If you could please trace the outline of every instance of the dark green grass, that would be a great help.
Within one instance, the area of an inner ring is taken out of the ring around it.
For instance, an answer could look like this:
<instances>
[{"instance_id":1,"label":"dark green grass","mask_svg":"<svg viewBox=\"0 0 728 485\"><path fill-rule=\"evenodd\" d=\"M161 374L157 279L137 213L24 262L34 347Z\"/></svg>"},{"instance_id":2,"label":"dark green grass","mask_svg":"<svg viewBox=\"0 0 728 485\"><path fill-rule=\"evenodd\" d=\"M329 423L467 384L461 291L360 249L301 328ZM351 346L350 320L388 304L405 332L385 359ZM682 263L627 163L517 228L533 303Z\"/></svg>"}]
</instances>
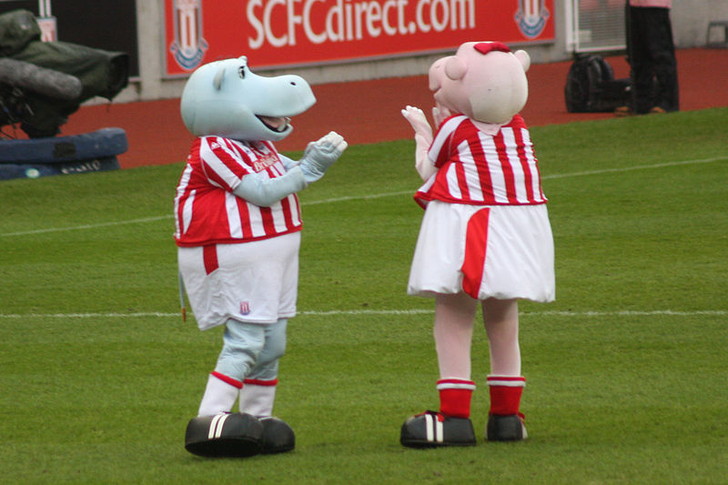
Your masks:
<instances>
[{"instance_id":1,"label":"dark green grass","mask_svg":"<svg viewBox=\"0 0 728 485\"><path fill-rule=\"evenodd\" d=\"M176 256L172 238L171 202L181 165L0 183L0 412L0 483L724 483L728 472L728 430L725 350L728 345L728 173L727 108L705 111L538 128L532 130L542 168L557 251L557 302L548 305L522 304L522 351L528 385L522 402L531 438L518 444L481 443L472 449L408 450L398 445L399 427L408 415L437 406L437 369L431 335L432 301L405 295L409 265L422 213L410 197L417 184L410 141L352 147L324 180L303 192L305 228L303 235L298 317L290 322L288 355L282 361L276 413L295 427L299 444L293 453L240 460L202 460L183 451L184 425L194 414L220 344L220 330L199 333L193 322L182 323L177 316ZM478 384L472 418L481 437L487 412L487 343L481 330L474 341L473 377Z\"/></svg>"}]
</instances>

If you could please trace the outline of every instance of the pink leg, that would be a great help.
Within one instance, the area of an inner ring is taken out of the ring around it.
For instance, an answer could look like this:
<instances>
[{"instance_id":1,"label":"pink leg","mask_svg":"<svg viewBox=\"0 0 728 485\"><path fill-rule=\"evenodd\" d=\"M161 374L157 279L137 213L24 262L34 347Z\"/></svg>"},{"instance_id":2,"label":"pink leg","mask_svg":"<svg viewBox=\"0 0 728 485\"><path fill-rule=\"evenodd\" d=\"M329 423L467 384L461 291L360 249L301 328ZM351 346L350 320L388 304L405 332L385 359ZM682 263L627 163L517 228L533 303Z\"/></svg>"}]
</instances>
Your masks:
<instances>
[{"instance_id":1,"label":"pink leg","mask_svg":"<svg viewBox=\"0 0 728 485\"><path fill-rule=\"evenodd\" d=\"M476 384L470 380L471 368L470 353L474 319L477 302L465 293L455 294L441 294L436 297L435 323L433 332L437 350L440 375L437 386L440 398L440 412L447 416L462 418L469 418L472 394Z\"/></svg>"},{"instance_id":2,"label":"pink leg","mask_svg":"<svg viewBox=\"0 0 728 485\"><path fill-rule=\"evenodd\" d=\"M482 302L485 326L489 341L490 352L491 374L503 376L521 376L521 361L519 341L518 300L499 300L491 298Z\"/></svg>"},{"instance_id":3,"label":"pink leg","mask_svg":"<svg viewBox=\"0 0 728 485\"><path fill-rule=\"evenodd\" d=\"M439 294L436 298L434 334L441 378L454 377L470 380L471 366L470 350L473 331L473 324L476 308L478 302L462 292L458 294Z\"/></svg>"},{"instance_id":4,"label":"pink leg","mask_svg":"<svg viewBox=\"0 0 728 485\"><path fill-rule=\"evenodd\" d=\"M518 331L518 305L516 300L506 300L488 299L483 302L483 310L485 325L489 340L491 364L491 373L488 377L488 381L491 405L489 415L506 416L518 415L523 421L523 416L520 412L520 403L525 381L521 375L521 362ZM502 439L495 430L491 433L489 424L489 440L498 440Z\"/></svg>"}]
</instances>

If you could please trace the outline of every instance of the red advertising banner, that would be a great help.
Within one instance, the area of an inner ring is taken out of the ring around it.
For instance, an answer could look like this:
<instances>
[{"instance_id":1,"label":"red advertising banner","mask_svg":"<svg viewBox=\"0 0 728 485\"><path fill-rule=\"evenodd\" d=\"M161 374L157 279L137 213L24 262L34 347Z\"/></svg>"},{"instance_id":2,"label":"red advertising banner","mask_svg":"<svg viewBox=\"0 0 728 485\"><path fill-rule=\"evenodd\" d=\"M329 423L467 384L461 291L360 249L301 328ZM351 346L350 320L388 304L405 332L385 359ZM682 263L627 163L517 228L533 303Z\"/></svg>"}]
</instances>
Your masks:
<instances>
[{"instance_id":1,"label":"red advertising banner","mask_svg":"<svg viewBox=\"0 0 728 485\"><path fill-rule=\"evenodd\" d=\"M203 63L215 60L246 55L256 69L346 62L364 58L382 58L452 49L463 42L475 40L496 40L508 43L524 43L554 40L554 0L165 0L166 74L171 76L187 74Z\"/></svg>"}]
</instances>

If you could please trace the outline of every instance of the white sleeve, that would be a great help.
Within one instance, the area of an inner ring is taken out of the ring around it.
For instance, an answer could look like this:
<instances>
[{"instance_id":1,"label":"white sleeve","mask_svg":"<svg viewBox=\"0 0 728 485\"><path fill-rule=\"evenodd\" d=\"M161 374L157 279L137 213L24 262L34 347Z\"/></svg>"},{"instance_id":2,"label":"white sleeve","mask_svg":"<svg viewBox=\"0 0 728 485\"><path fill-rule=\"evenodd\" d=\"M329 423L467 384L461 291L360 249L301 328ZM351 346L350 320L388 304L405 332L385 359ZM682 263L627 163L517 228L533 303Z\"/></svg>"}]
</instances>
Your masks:
<instances>
[{"instance_id":1,"label":"white sleeve","mask_svg":"<svg viewBox=\"0 0 728 485\"><path fill-rule=\"evenodd\" d=\"M416 146L415 153L415 168L423 181L427 181L438 170L429 158L429 143L424 138L419 135L415 135Z\"/></svg>"},{"instance_id":2,"label":"white sleeve","mask_svg":"<svg viewBox=\"0 0 728 485\"><path fill-rule=\"evenodd\" d=\"M251 203L261 207L268 207L291 194L304 189L308 185L305 180L301 169L297 166L293 166L282 176L275 178L268 178L258 173L252 173L244 176L233 192L237 196Z\"/></svg>"}]
</instances>

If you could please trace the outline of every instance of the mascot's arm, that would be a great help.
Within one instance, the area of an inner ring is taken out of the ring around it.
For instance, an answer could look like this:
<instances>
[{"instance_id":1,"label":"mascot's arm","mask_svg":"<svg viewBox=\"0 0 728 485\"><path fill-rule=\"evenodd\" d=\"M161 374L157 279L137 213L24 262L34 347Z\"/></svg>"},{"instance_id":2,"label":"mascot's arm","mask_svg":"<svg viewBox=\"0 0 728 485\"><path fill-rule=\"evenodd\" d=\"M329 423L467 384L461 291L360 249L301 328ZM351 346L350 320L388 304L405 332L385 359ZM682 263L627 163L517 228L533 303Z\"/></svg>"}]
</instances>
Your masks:
<instances>
[{"instance_id":1,"label":"mascot's arm","mask_svg":"<svg viewBox=\"0 0 728 485\"><path fill-rule=\"evenodd\" d=\"M342 136L332 131L317 141L309 143L304 153L299 165L307 183L314 182L322 178L327 169L340 157L348 145Z\"/></svg>"},{"instance_id":2,"label":"mascot's arm","mask_svg":"<svg viewBox=\"0 0 728 485\"><path fill-rule=\"evenodd\" d=\"M293 168L298 166L299 162L279 153L278 155L286 170L289 170Z\"/></svg>"},{"instance_id":3,"label":"mascot's arm","mask_svg":"<svg viewBox=\"0 0 728 485\"><path fill-rule=\"evenodd\" d=\"M280 177L270 179L257 173L245 175L233 192L237 196L261 207L268 207L292 193L297 192L307 187L309 183L319 180L330 166L339 158L348 145L346 141L335 132L331 132L315 142L309 143L301 160L297 162L280 154L281 160L288 171Z\"/></svg>"},{"instance_id":4,"label":"mascot's arm","mask_svg":"<svg viewBox=\"0 0 728 485\"><path fill-rule=\"evenodd\" d=\"M430 146L433 140L433 132L422 110L413 106L408 106L400 112L410 124L415 132L415 141L416 145L415 152L415 167L418 173L423 180L427 180L438 170L429 159L427 155Z\"/></svg>"},{"instance_id":5,"label":"mascot's arm","mask_svg":"<svg viewBox=\"0 0 728 485\"><path fill-rule=\"evenodd\" d=\"M285 174L279 177L270 179L258 173L254 173L246 175L242 178L241 183L234 189L233 193L237 196L251 203L261 207L268 207L291 194L298 192L308 186L302 171L297 165L289 169Z\"/></svg>"}]
</instances>

